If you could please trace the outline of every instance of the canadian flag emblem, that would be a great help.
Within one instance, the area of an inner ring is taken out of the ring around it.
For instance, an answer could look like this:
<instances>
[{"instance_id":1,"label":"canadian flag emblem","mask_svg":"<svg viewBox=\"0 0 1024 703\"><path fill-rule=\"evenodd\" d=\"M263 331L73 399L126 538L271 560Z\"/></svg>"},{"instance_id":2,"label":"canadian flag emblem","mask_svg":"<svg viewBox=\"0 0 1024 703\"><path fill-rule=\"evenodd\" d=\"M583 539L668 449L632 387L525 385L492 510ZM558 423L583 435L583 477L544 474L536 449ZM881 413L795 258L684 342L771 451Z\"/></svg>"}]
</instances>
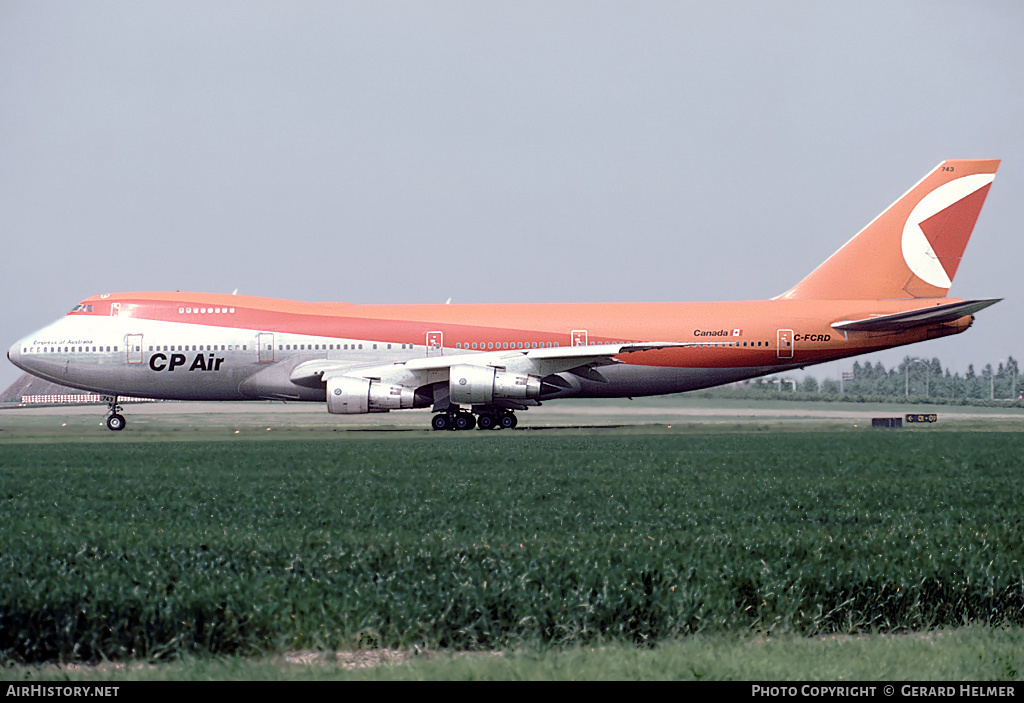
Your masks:
<instances>
[{"instance_id":1,"label":"canadian flag emblem","mask_svg":"<svg viewBox=\"0 0 1024 703\"><path fill-rule=\"evenodd\" d=\"M733 329L732 334L733 337L737 337L741 336L741 329L735 328L737 329Z\"/></svg>"}]
</instances>

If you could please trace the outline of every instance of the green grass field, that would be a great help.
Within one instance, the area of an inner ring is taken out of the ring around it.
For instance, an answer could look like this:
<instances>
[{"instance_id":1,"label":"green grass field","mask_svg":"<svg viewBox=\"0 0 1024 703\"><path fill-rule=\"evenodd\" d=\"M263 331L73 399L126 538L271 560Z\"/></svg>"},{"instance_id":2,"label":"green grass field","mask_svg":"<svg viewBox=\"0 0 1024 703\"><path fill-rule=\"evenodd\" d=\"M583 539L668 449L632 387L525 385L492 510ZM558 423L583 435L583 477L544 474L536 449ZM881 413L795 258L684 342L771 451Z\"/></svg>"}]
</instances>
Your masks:
<instances>
[{"instance_id":1,"label":"green grass field","mask_svg":"<svg viewBox=\"0 0 1024 703\"><path fill-rule=\"evenodd\" d=\"M248 681L300 680L475 680L567 680L586 681L647 680L785 682L892 681L990 682L1019 681L1024 665L1024 629L963 627L920 634L806 638L787 636L768 638L738 635L686 637L651 648L615 643L594 647L532 649L476 653L393 651L328 652L300 651L281 656L190 657L154 664L143 662L107 662L94 666L68 665L18 665L0 669L0 680L35 681L243 680Z\"/></svg>"},{"instance_id":2,"label":"green grass field","mask_svg":"<svg viewBox=\"0 0 1024 703\"><path fill-rule=\"evenodd\" d=\"M507 652L494 676L534 677L501 669L518 652L552 652L556 663L561 653L653 648L655 661L689 641L724 642L735 648L751 637L800 642L805 636L924 632L945 628L1010 626L1009 651L1019 653L1024 612L1023 523L1019 432L957 432L935 427L893 432L822 426L811 431L761 420L737 425L635 426L605 431L332 433L300 427L283 440L242 438L221 426L229 440L156 441L167 428L112 437L83 425L72 442L41 441L36 429L0 444L0 655L9 664L102 660L173 660L234 662L225 671L251 666L254 658L296 649L323 651L382 648ZM1013 654L996 656L1010 673L1019 669Z\"/></svg>"}]
</instances>

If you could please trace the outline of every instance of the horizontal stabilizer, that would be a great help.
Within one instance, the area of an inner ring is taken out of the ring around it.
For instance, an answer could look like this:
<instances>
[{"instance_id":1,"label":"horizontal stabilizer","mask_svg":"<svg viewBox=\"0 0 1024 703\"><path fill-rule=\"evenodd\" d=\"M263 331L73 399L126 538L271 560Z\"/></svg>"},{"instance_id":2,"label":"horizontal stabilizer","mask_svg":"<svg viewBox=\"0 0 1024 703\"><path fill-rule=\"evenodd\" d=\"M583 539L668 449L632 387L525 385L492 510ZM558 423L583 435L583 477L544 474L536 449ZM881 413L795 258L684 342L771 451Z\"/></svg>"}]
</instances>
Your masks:
<instances>
[{"instance_id":1,"label":"horizontal stabilizer","mask_svg":"<svg viewBox=\"0 0 1024 703\"><path fill-rule=\"evenodd\" d=\"M835 322L830 327L842 331L900 331L923 325L939 324L952 321L977 312L998 302L1003 299L982 299L943 304L909 311L866 318L858 320Z\"/></svg>"}]
</instances>

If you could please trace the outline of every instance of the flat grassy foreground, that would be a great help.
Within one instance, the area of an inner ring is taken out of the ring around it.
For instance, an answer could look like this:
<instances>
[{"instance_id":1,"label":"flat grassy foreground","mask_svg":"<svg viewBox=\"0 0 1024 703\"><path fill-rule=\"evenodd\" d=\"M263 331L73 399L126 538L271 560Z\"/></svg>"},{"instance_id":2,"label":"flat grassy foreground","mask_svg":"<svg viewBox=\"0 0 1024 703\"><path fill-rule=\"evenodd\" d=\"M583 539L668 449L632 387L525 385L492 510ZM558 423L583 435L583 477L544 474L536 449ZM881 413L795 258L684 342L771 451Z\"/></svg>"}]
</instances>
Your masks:
<instances>
[{"instance_id":1,"label":"flat grassy foreground","mask_svg":"<svg viewBox=\"0 0 1024 703\"><path fill-rule=\"evenodd\" d=\"M477 653L429 652L294 652L283 656L245 657L191 657L155 664L137 662L88 665L16 665L0 670L0 681L145 681L172 680L317 681L323 680L384 681L452 680L472 681L537 680L615 681L624 680L727 681L855 681L1020 681L1024 676L1024 629L966 627L921 634L807 638L697 635L664 643L654 648L612 643L595 648L533 649Z\"/></svg>"},{"instance_id":2,"label":"flat grassy foreground","mask_svg":"<svg viewBox=\"0 0 1024 703\"><path fill-rule=\"evenodd\" d=\"M709 640L749 651L752 637L807 645L806 636L922 632L972 624L968 652L998 641L1000 654L978 676L1017 676L1024 611L1024 530L1019 433L938 432L710 432L702 434L548 435L518 433L446 433L409 438L272 441L6 444L0 456L0 657L9 664L186 659L194 667L249 667L251 657L296 650L328 651L385 648L466 651L512 650L494 662L496 678L546 676L581 652L637 652L653 646L659 672L625 676L692 678L670 654ZM499 667L537 659L540 673L513 674ZM390 670L415 677L416 663ZM726 668L708 677L737 678ZM293 664L281 676L297 676Z\"/></svg>"}]
</instances>

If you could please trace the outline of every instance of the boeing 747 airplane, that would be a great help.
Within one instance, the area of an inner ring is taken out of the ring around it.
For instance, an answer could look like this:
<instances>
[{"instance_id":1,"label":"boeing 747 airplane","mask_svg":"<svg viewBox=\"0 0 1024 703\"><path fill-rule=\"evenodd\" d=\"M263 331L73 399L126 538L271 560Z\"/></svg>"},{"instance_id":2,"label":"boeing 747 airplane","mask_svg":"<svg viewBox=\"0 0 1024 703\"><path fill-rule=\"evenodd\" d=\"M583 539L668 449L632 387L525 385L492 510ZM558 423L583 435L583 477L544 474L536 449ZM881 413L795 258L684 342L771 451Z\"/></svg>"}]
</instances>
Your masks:
<instances>
[{"instance_id":1,"label":"boeing 747 airplane","mask_svg":"<svg viewBox=\"0 0 1024 703\"><path fill-rule=\"evenodd\" d=\"M431 407L433 429L515 428L517 412L555 398L627 397L673 393L714 386L959 333L970 327L975 313L1000 299L952 299L946 296L999 164L999 160L948 160L938 166L797 285L772 299L747 302L477 305L359 305L343 303L307 303L255 297L193 293L108 293L85 299L60 320L12 344L7 357L24 371L54 382L108 396L107 426L114 431L126 427L117 397L134 396L175 400L281 400L325 403L329 413L354 414Z\"/></svg>"}]
</instances>

